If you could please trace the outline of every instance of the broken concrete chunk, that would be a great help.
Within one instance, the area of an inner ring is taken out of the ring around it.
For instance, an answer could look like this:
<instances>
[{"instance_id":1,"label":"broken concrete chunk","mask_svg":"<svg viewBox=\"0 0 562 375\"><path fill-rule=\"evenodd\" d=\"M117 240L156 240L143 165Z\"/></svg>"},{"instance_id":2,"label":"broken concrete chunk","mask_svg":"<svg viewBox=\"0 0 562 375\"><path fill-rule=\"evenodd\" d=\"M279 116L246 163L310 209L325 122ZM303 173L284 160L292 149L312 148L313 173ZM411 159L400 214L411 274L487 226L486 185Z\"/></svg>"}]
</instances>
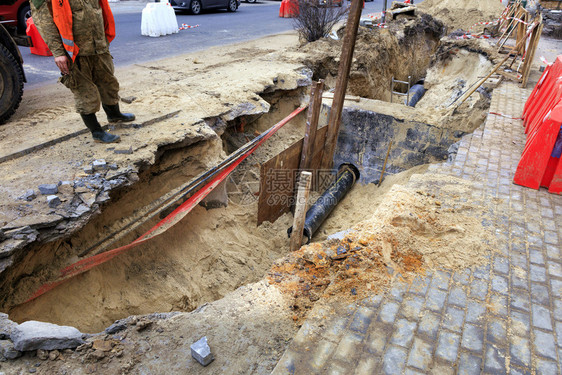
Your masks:
<instances>
[{"instance_id":1,"label":"broken concrete chunk","mask_svg":"<svg viewBox=\"0 0 562 375\"><path fill-rule=\"evenodd\" d=\"M84 173L89 174L93 174L94 172L93 166L91 165L89 165L83 168L84 172Z\"/></svg>"},{"instance_id":2,"label":"broken concrete chunk","mask_svg":"<svg viewBox=\"0 0 562 375\"><path fill-rule=\"evenodd\" d=\"M39 349L48 350L74 348L84 343L82 337L82 333L73 327L56 325L54 324L36 321L27 321L17 326L12 333L10 337L14 344L15 349L19 351L30 351Z\"/></svg>"},{"instance_id":3,"label":"broken concrete chunk","mask_svg":"<svg viewBox=\"0 0 562 375\"><path fill-rule=\"evenodd\" d=\"M19 351L18 351L14 348L14 344L9 340L0 340L0 355L7 359L15 359L21 356L23 354Z\"/></svg>"},{"instance_id":4,"label":"broken concrete chunk","mask_svg":"<svg viewBox=\"0 0 562 375\"><path fill-rule=\"evenodd\" d=\"M3 313L0 313L0 340L3 340L9 338L14 329L16 328L18 324L14 322L9 319L7 314Z\"/></svg>"},{"instance_id":5,"label":"broken concrete chunk","mask_svg":"<svg viewBox=\"0 0 562 375\"><path fill-rule=\"evenodd\" d=\"M122 101L128 104L130 104L138 98L134 96L128 96L126 97L122 97L121 100Z\"/></svg>"},{"instance_id":6,"label":"broken concrete chunk","mask_svg":"<svg viewBox=\"0 0 562 375\"><path fill-rule=\"evenodd\" d=\"M104 159L100 159L98 160L94 160L92 164L94 171L106 170L108 167L106 162Z\"/></svg>"},{"instance_id":7,"label":"broken concrete chunk","mask_svg":"<svg viewBox=\"0 0 562 375\"><path fill-rule=\"evenodd\" d=\"M115 148L114 153L119 154L133 154L133 150L132 146L127 147L129 148L120 147L122 148L117 147Z\"/></svg>"},{"instance_id":8,"label":"broken concrete chunk","mask_svg":"<svg viewBox=\"0 0 562 375\"><path fill-rule=\"evenodd\" d=\"M36 195L34 190L33 189L29 189L21 196L17 198L21 200L31 201L36 198Z\"/></svg>"},{"instance_id":9,"label":"broken concrete chunk","mask_svg":"<svg viewBox=\"0 0 562 375\"><path fill-rule=\"evenodd\" d=\"M42 184L38 186L39 191L44 195L50 195L57 194L58 192L58 188L57 184Z\"/></svg>"},{"instance_id":10,"label":"broken concrete chunk","mask_svg":"<svg viewBox=\"0 0 562 375\"><path fill-rule=\"evenodd\" d=\"M51 195L47 196L47 202L49 206L49 207L54 208L61 204L61 201L59 197L55 195Z\"/></svg>"},{"instance_id":11,"label":"broken concrete chunk","mask_svg":"<svg viewBox=\"0 0 562 375\"><path fill-rule=\"evenodd\" d=\"M191 354L201 365L206 366L211 363L215 359L208 345L206 335L192 345L191 346Z\"/></svg>"}]
</instances>

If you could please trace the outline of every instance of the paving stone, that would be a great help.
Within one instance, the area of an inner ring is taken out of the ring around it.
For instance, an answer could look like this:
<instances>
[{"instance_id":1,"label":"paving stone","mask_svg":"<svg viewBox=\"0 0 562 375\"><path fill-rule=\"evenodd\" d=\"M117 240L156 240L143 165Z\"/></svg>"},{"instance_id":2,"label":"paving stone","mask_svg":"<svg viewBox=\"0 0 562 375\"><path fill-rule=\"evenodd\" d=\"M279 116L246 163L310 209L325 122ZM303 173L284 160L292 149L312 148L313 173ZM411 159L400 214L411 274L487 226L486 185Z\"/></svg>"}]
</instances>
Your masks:
<instances>
[{"instance_id":1,"label":"paving stone","mask_svg":"<svg viewBox=\"0 0 562 375\"><path fill-rule=\"evenodd\" d=\"M456 368L448 364L447 365L441 364L435 364L433 368L433 371L431 371L431 374L440 375L455 375L456 373Z\"/></svg>"},{"instance_id":2,"label":"paving stone","mask_svg":"<svg viewBox=\"0 0 562 375\"><path fill-rule=\"evenodd\" d=\"M483 265L485 266L480 266L475 269L473 273L473 276L476 278L487 280L489 279L490 275L490 266L488 265Z\"/></svg>"},{"instance_id":3,"label":"paving stone","mask_svg":"<svg viewBox=\"0 0 562 375\"><path fill-rule=\"evenodd\" d=\"M40 184L38 187L39 190L42 195L53 195L58 193L58 185L56 184Z\"/></svg>"},{"instance_id":4,"label":"paving stone","mask_svg":"<svg viewBox=\"0 0 562 375\"><path fill-rule=\"evenodd\" d=\"M383 298L383 294L375 294L362 300L361 303L365 306L371 308L375 308L379 306Z\"/></svg>"},{"instance_id":5,"label":"paving stone","mask_svg":"<svg viewBox=\"0 0 562 375\"><path fill-rule=\"evenodd\" d=\"M555 331L557 339L557 342L559 346L562 346L562 322L555 322Z\"/></svg>"},{"instance_id":6,"label":"paving stone","mask_svg":"<svg viewBox=\"0 0 562 375\"><path fill-rule=\"evenodd\" d=\"M443 322L443 327L456 332L461 332L464 320L464 316L465 314L464 310L459 309L454 307L448 307L446 311L445 316Z\"/></svg>"},{"instance_id":7,"label":"paving stone","mask_svg":"<svg viewBox=\"0 0 562 375\"><path fill-rule=\"evenodd\" d=\"M430 312L425 312L422 316L419 323L418 332L426 335L431 338L435 337L440 323L440 316Z\"/></svg>"},{"instance_id":8,"label":"paving stone","mask_svg":"<svg viewBox=\"0 0 562 375\"><path fill-rule=\"evenodd\" d=\"M511 307L525 311L530 311L530 298L528 292L525 291L520 289L514 288L513 288L510 295L511 299Z\"/></svg>"},{"instance_id":9,"label":"paving stone","mask_svg":"<svg viewBox=\"0 0 562 375\"><path fill-rule=\"evenodd\" d=\"M552 262L554 261L549 261L548 264L548 273L552 276L558 277L562 277L562 267L560 263Z\"/></svg>"},{"instance_id":10,"label":"paving stone","mask_svg":"<svg viewBox=\"0 0 562 375\"><path fill-rule=\"evenodd\" d=\"M530 319L529 314L517 311L512 310L510 313L511 317L511 328L514 333L522 336L526 336L530 334L529 328L530 324Z\"/></svg>"},{"instance_id":11,"label":"paving stone","mask_svg":"<svg viewBox=\"0 0 562 375\"><path fill-rule=\"evenodd\" d=\"M498 315L503 316L507 315L507 300L506 296L492 295L491 295L489 299L488 310L491 313Z\"/></svg>"},{"instance_id":12,"label":"paving stone","mask_svg":"<svg viewBox=\"0 0 562 375\"><path fill-rule=\"evenodd\" d=\"M554 301L554 306L553 315L555 319L560 320L562 321L562 300L558 299L560 298L559 296L557 300L556 298Z\"/></svg>"},{"instance_id":13,"label":"paving stone","mask_svg":"<svg viewBox=\"0 0 562 375\"><path fill-rule=\"evenodd\" d=\"M492 290L501 294L507 294L508 288L508 283L507 278L504 277L499 275L494 275L492 278L491 282L491 286Z\"/></svg>"},{"instance_id":14,"label":"paving stone","mask_svg":"<svg viewBox=\"0 0 562 375\"><path fill-rule=\"evenodd\" d=\"M556 232L550 231L545 231L544 238L544 242L548 244L554 245L558 245L558 236ZM541 244L542 246L542 241L538 236L536 240L531 243L535 244Z\"/></svg>"},{"instance_id":15,"label":"paving stone","mask_svg":"<svg viewBox=\"0 0 562 375\"><path fill-rule=\"evenodd\" d=\"M527 270L528 268L526 255L523 253L516 252L513 248L518 244L514 243L512 245L512 251L514 251L510 254L511 258L511 264L515 266L517 266L523 269L523 270ZM522 245L523 249L521 250L525 251L523 243Z\"/></svg>"},{"instance_id":16,"label":"paving stone","mask_svg":"<svg viewBox=\"0 0 562 375\"><path fill-rule=\"evenodd\" d=\"M431 282L431 278L429 277L425 277L423 278L419 276L417 276L412 283L412 284L409 291L416 294L424 295L426 294L428 289Z\"/></svg>"},{"instance_id":17,"label":"paving stone","mask_svg":"<svg viewBox=\"0 0 562 375\"><path fill-rule=\"evenodd\" d=\"M330 340L334 342L338 342L345 331L348 324L350 318L346 316L340 316L333 320L332 320L326 331L324 333L323 337L328 340ZM295 343L300 343L300 338L301 336L303 341L309 339L309 335L300 335L302 328L301 329L294 339L298 341Z\"/></svg>"},{"instance_id":18,"label":"paving stone","mask_svg":"<svg viewBox=\"0 0 562 375\"><path fill-rule=\"evenodd\" d=\"M384 322L387 323L393 323L395 319L396 314L398 310L399 306L397 303L393 302L387 302L382 305L379 315L379 319Z\"/></svg>"},{"instance_id":19,"label":"paving stone","mask_svg":"<svg viewBox=\"0 0 562 375\"><path fill-rule=\"evenodd\" d=\"M475 323L480 323L485 314L486 310L485 302L481 302L472 300L469 300L467 307L466 314L466 322Z\"/></svg>"},{"instance_id":20,"label":"paving stone","mask_svg":"<svg viewBox=\"0 0 562 375\"><path fill-rule=\"evenodd\" d=\"M554 336L551 332L547 333L536 329L534 331L535 336L534 341L534 351L539 354L547 358L557 360L556 347Z\"/></svg>"},{"instance_id":21,"label":"paving stone","mask_svg":"<svg viewBox=\"0 0 562 375\"><path fill-rule=\"evenodd\" d=\"M361 345L364 337L353 332L347 332L342 339L335 350L333 357L341 361L354 362L355 353L361 353Z\"/></svg>"},{"instance_id":22,"label":"paving stone","mask_svg":"<svg viewBox=\"0 0 562 375\"><path fill-rule=\"evenodd\" d=\"M191 352L192 357L203 366L207 366L214 360L214 356L212 353L207 341L207 337L205 336L190 346Z\"/></svg>"},{"instance_id":23,"label":"paving stone","mask_svg":"<svg viewBox=\"0 0 562 375\"><path fill-rule=\"evenodd\" d=\"M383 361L383 370L385 374L393 375L398 373L402 373L403 369L404 369L407 356L407 351L403 348L395 346L390 346L387 350L384 356Z\"/></svg>"},{"instance_id":24,"label":"paving stone","mask_svg":"<svg viewBox=\"0 0 562 375\"><path fill-rule=\"evenodd\" d=\"M531 263L534 263L540 265L544 265L544 259L543 255L541 251L536 249L531 249L529 253L529 258Z\"/></svg>"},{"instance_id":25,"label":"paving stone","mask_svg":"<svg viewBox=\"0 0 562 375\"><path fill-rule=\"evenodd\" d=\"M488 346L486 352L484 363L484 370L491 374L506 374L505 361L505 354L501 353L498 349L492 346Z\"/></svg>"},{"instance_id":26,"label":"paving stone","mask_svg":"<svg viewBox=\"0 0 562 375\"><path fill-rule=\"evenodd\" d=\"M326 373L328 375L348 375L348 370L346 367L336 363L331 363Z\"/></svg>"},{"instance_id":27,"label":"paving stone","mask_svg":"<svg viewBox=\"0 0 562 375\"><path fill-rule=\"evenodd\" d=\"M547 244L545 247L548 258L555 259L557 259L556 260L560 258L560 249L556 246L551 245Z\"/></svg>"},{"instance_id":28,"label":"paving stone","mask_svg":"<svg viewBox=\"0 0 562 375\"><path fill-rule=\"evenodd\" d=\"M549 305L549 292L546 286L540 284L532 283L531 286L531 292L532 302L544 305Z\"/></svg>"},{"instance_id":29,"label":"paving stone","mask_svg":"<svg viewBox=\"0 0 562 375\"><path fill-rule=\"evenodd\" d=\"M529 282L526 277L520 277L512 274L511 277L512 287L517 288L528 290L529 290ZM522 271L525 272L525 276L526 276L526 271Z\"/></svg>"},{"instance_id":30,"label":"paving stone","mask_svg":"<svg viewBox=\"0 0 562 375\"><path fill-rule=\"evenodd\" d=\"M366 340L366 348L368 352L377 355L381 355L384 351L386 343L387 337L387 330L380 324L375 324L371 325L370 330L368 336Z\"/></svg>"},{"instance_id":31,"label":"paving stone","mask_svg":"<svg viewBox=\"0 0 562 375\"><path fill-rule=\"evenodd\" d=\"M417 321L419 318L419 316L425 302L425 300L423 297L416 295L407 295L404 299L400 309L400 313L405 317L411 320Z\"/></svg>"},{"instance_id":32,"label":"paving stone","mask_svg":"<svg viewBox=\"0 0 562 375\"><path fill-rule=\"evenodd\" d=\"M554 298L556 298L562 296L562 280L557 280L559 279L552 278L551 280L552 294Z\"/></svg>"},{"instance_id":33,"label":"paving stone","mask_svg":"<svg viewBox=\"0 0 562 375\"><path fill-rule=\"evenodd\" d=\"M394 284L390 291L390 295L392 295L393 296L395 301L401 302L403 298L403 295L408 289L409 284L401 282L398 283L399 282L395 283Z\"/></svg>"},{"instance_id":34,"label":"paving stone","mask_svg":"<svg viewBox=\"0 0 562 375\"><path fill-rule=\"evenodd\" d=\"M458 372L459 375L479 375L481 372L481 366L482 362L481 358L471 354L467 353L462 353L460 357Z\"/></svg>"},{"instance_id":35,"label":"paving stone","mask_svg":"<svg viewBox=\"0 0 562 375\"><path fill-rule=\"evenodd\" d=\"M531 359L531 355L529 347L529 343L527 339L518 336L512 335L514 336L510 336L510 347L511 361L516 364L524 366L529 366Z\"/></svg>"},{"instance_id":36,"label":"paving stone","mask_svg":"<svg viewBox=\"0 0 562 375\"><path fill-rule=\"evenodd\" d=\"M355 314L349 328L350 330L359 332L365 334L370 324L375 313L373 310L366 307L360 307Z\"/></svg>"},{"instance_id":37,"label":"paving stone","mask_svg":"<svg viewBox=\"0 0 562 375\"><path fill-rule=\"evenodd\" d=\"M448 290L449 284L450 274L442 271L437 271L434 275L432 281L431 286L434 287L444 290Z\"/></svg>"},{"instance_id":38,"label":"paving stone","mask_svg":"<svg viewBox=\"0 0 562 375\"><path fill-rule=\"evenodd\" d=\"M494 260L494 270L495 272L504 274L508 274L509 270L509 263L507 259L508 258L500 257L496 257Z\"/></svg>"},{"instance_id":39,"label":"paving stone","mask_svg":"<svg viewBox=\"0 0 562 375\"><path fill-rule=\"evenodd\" d=\"M543 306L534 304L532 306L532 318L533 326L547 330L552 330L552 325L549 310Z\"/></svg>"},{"instance_id":40,"label":"paving stone","mask_svg":"<svg viewBox=\"0 0 562 375\"><path fill-rule=\"evenodd\" d=\"M391 338L390 342L395 345L403 346L404 347L408 347L413 339L417 323L409 321L405 319L401 319L396 322L395 326L395 330Z\"/></svg>"},{"instance_id":41,"label":"paving stone","mask_svg":"<svg viewBox=\"0 0 562 375\"><path fill-rule=\"evenodd\" d=\"M530 266L530 278L532 281L539 282L546 282L546 269L543 267L538 265L532 264Z\"/></svg>"},{"instance_id":42,"label":"paving stone","mask_svg":"<svg viewBox=\"0 0 562 375\"><path fill-rule=\"evenodd\" d=\"M467 299L466 294L463 288L457 286L452 288L449 294L448 303L454 305L461 307L466 307Z\"/></svg>"},{"instance_id":43,"label":"paving stone","mask_svg":"<svg viewBox=\"0 0 562 375\"><path fill-rule=\"evenodd\" d=\"M427 309L428 308L434 311L440 311L443 307L447 296L446 292L436 289L438 288L431 287L428 292L426 302Z\"/></svg>"},{"instance_id":44,"label":"paving stone","mask_svg":"<svg viewBox=\"0 0 562 375\"><path fill-rule=\"evenodd\" d=\"M439 333L438 345L435 353L436 356L450 362L455 362L458 354L458 349L460 341L460 335L455 333L449 332L444 330Z\"/></svg>"},{"instance_id":45,"label":"paving stone","mask_svg":"<svg viewBox=\"0 0 562 375\"><path fill-rule=\"evenodd\" d=\"M355 375L368 375L375 374L378 363L378 358L375 358L371 355L364 355L360 360L355 369L354 374Z\"/></svg>"},{"instance_id":46,"label":"paving stone","mask_svg":"<svg viewBox=\"0 0 562 375\"><path fill-rule=\"evenodd\" d=\"M453 279L454 281L463 285L467 285L469 282L471 273L469 269L461 271L459 271L453 274Z\"/></svg>"},{"instance_id":47,"label":"paving stone","mask_svg":"<svg viewBox=\"0 0 562 375\"><path fill-rule=\"evenodd\" d=\"M461 343L463 348L477 352L482 351L483 345L484 334L483 330L480 326L476 326L472 324L465 324L463 331L463 334Z\"/></svg>"},{"instance_id":48,"label":"paving stone","mask_svg":"<svg viewBox=\"0 0 562 375\"><path fill-rule=\"evenodd\" d=\"M418 338L415 337L413 345L408 358L408 365L422 370L427 371L429 367L432 362L432 345Z\"/></svg>"},{"instance_id":49,"label":"paving stone","mask_svg":"<svg viewBox=\"0 0 562 375\"><path fill-rule=\"evenodd\" d=\"M420 372L412 369L407 368L404 373L404 375L424 375L424 372Z\"/></svg>"},{"instance_id":50,"label":"paving stone","mask_svg":"<svg viewBox=\"0 0 562 375\"><path fill-rule=\"evenodd\" d=\"M488 285L487 281L479 279L474 279L474 280L471 284L470 296L474 298L476 298L482 300L486 299L486 298L488 291Z\"/></svg>"},{"instance_id":51,"label":"paving stone","mask_svg":"<svg viewBox=\"0 0 562 375\"><path fill-rule=\"evenodd\" d=\"M323 368L330 358L331 354L336 349L336 344L326 340L321 340L318 344L311 359L311 364L313 368L319 370Z\"/></svg>"},{"instance_id":52,"label":"paving stone","mask_svg":"<svg viewBox=\"0 0 562 375\"><path fill-rule=\"evenodd\" d=\"M495 318L491 318L487 323L488 328L487 333L487 338L489 342L500 345L504 345L506 341L506 326L505 322L499 319Z\"/></svg>"},{"instance_id":53,"label":"paving stone","mask_svg":"<svg viewBox=\"0 0 562 375\"><path fill-rule=\"evenodd\" d=\"M546 360L539 358L537 360L536 371L537 369L537 375L545 375L560 374L558 367L556 362Z\"/></svg>"}]
</instances>

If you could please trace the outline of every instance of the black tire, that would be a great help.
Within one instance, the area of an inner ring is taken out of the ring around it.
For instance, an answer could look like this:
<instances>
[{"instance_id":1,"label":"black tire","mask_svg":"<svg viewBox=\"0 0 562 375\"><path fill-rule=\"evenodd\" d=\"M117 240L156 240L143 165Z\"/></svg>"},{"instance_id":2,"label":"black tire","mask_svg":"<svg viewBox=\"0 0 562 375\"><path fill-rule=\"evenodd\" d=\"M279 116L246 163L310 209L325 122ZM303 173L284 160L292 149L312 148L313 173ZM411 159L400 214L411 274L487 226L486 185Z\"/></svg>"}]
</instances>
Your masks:
<instances>
[{"instance_id":1,"label":"black tire","mask_svg":"<svg viewBox=\"0 0 562 375\"><path fill-rule=\"evenodd\" d=\"M228 0L228 2L227 11L232 12L236 12L237 8L238 8L238 4L237 0Z\"/></svg>"},{"instance_id":2,"label":"black tire","mask_svg":"<svg viewBox=\"0 0 562 375\"><path fill-rule=\"evenodd\" d=\"M249 3L254 3L258 0L245 0Z\"/></svg>"},{"instance_id":3,"label":"black tire","mask_svg":"<svg viewBox=\"0 0 562 375\"><path fill-rule=\"evenodd\" d=\"M201 13L202 9L202 5L200 0L192 0L191 2L190 9L191 13L195 15L197 15Z\"/></svg>"},{"instance_id":4,"label":"black tire","mask_svg":"<svg viewBox=\"0 0 562 375\"><path fill-rule=\"evenodd\" d=\"M23 93L24 77L22 67L8 49L2 45L0 45L0 125L5 123L13 114L18 107L21 101Z\"/></svg>"},{"instance_id":5,"label":"black tire","mask_svg":"<svg viewBox=\"0 0 562 375\"><path fill-rule=\"evenodd\" d=\"M18 20L17 26L19 35L20 34L25 34L26 29L27 25L26 26L27 19L31 17L31 12L30 5L27 3L21 7L18 13Z\"/></svg>"}]
</instances>

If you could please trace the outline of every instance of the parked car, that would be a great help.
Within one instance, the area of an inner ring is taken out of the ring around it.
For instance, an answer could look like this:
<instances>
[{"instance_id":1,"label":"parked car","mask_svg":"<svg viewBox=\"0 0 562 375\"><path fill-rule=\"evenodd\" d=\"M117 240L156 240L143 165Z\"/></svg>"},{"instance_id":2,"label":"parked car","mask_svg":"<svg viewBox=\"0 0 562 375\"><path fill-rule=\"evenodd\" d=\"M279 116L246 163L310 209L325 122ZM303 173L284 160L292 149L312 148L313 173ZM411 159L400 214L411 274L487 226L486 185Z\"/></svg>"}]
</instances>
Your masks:
<instances>
[{"instance_id":1,"label":"parked car","mask_svg":"<svg viewBox=\"0 0 562 375\"><path fill-rule=\"evenodd\" d=\"M22 99L24 82L26 81L23 69L23 60L14 40L1 23L0 26L0 125L6 122L18 107Z\"/></svg>"},{"instance_id":2,"label":"parked car","mask_svg":"<svg viewBox=\"0 0 562 375\"><path fill-rule=\"evenodd\" d=\"M31 17L30 5L28 0L3 0L0 6L0 21L5 24L9 26L17 26L17 30L19 34L25 34L26 26L27 19Z\"/></svg>"},{"instance_id":3,"label":"parked car","mask_svg":"<svg viewBox=\"0 0 562 375\"><path fill-rule=\"evenodd\" d=\"M240 5L240 0L169 0L170 3L174 10L179 11L189 11L195 15L200 14L202 10L215 9L225 9L231 12L235 12Z\"/></svg>"}]
</instances>

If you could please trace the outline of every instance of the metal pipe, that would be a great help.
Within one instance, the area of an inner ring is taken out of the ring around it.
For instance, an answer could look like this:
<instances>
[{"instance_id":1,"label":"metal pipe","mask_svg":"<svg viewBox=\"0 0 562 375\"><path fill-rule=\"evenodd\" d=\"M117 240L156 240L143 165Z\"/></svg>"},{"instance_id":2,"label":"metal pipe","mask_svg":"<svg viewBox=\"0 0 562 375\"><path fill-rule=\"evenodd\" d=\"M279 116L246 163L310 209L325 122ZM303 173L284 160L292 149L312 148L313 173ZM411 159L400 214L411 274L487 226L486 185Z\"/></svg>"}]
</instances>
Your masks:
<instances>
[{"instance_id":1,"label":"metal pipe","mask_svg":"<svg viewBox=\"0 0 562 375\"><path fill-rule=\"evenodd\" d=\"M329 187L306 213L303 235L307 237L307 244L310 242L313 235L324 221L352 187L360 175L358 169L354 166L350 164L344 164L340 169L336 181ZM291 226L287 231L289 238L293 229Z\"/></svg>"}]
</instances>

